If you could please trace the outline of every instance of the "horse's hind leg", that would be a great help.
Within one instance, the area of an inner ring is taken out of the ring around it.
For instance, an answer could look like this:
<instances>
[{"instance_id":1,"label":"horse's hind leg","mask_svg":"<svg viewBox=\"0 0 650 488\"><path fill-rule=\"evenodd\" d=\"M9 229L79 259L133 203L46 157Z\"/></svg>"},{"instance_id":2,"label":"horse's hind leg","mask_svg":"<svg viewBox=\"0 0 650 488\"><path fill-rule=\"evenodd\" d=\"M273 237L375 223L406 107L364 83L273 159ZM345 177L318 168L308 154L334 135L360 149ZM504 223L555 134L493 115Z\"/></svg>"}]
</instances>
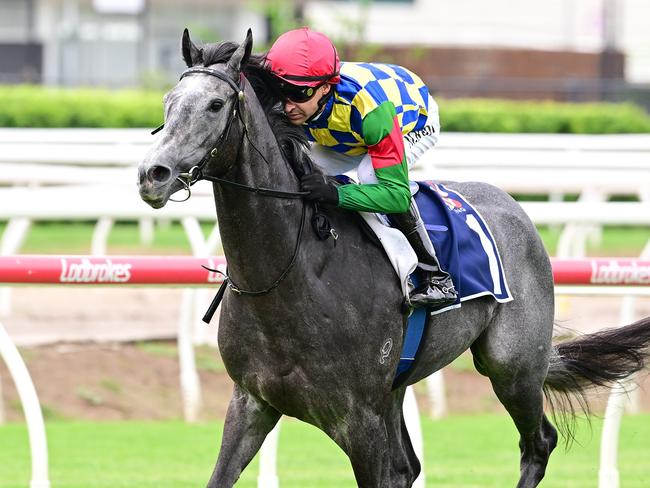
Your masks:
<instances>
[{"instance_id":1,"label":"horse's hind leg","mask_svg":"<svg viewBox=\"0 0 650 488\"><path fill-rule=\"evenodd\" d=\"M393 392L393 398L391 407L387 413L386 418L386 426L389 440L391 468L390 474L391 482L391 488L406 488L411 487L413 483L417 478L421 470L421 466L413 447L404 419L402 406L405 393L407 387L402 387Z\"/></svg>"},{"instance_id":2,"label":"horse's hind leg","mask_svg":"<svg viewBox=\"0 0 650 488\"><path fill-rule=\"evenodd\" d=\"M520 478L516 488L535 488L544 476L549 457L557 443L557 433L543 412L543 392L542 387L547 373L550 342L550 337L546 337L546 333L543 324L532 324L539 327L535 332L521 323L510 326L493 323L472 347L472 351L479 370L489 377L496 395L512 417L520 435Z\"/></svg>"},{"instance_id":3,"label":"horse's hind leg","mask_svg":"<svg viewBox=\"0 0 650 488\"><path fill-rule=\"evenodd\" d=\"M243 470L259 450L267 434L271 431L278 421L281 415L278 411L269 405L261 402L235 385L232 397L227 412L218 460L207 487L211 488L232 487L235 483Z\"/></svg>"}]
</instances>

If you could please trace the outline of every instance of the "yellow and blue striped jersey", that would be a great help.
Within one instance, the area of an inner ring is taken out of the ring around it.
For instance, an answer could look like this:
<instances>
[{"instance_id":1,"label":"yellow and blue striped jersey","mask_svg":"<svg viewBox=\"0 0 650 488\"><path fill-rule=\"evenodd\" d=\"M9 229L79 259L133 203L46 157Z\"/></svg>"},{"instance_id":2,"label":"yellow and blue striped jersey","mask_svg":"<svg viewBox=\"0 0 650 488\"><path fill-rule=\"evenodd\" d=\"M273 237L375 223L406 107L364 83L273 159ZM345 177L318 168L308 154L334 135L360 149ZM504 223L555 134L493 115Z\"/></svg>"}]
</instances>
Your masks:
<instances>
[{"instance_id":1,"label":"yellow and blue striped jersey","mask_svg":"<svg viewBox=\"0 0 650 488\"><path fill-rule=\"evenodd\" d=\"M320 115L305 126L308 137L313 141L338 152L350 155L360 155L367 151L368 143L363 131L363 120L372 112L385 102L390 102L394 105L398 123L403 135L423 128L428 116L429 90L419 77L405 68L389 64L344 62L340 69L341 82L334 86L335 90Z\"/></svg>"}]
</instances>

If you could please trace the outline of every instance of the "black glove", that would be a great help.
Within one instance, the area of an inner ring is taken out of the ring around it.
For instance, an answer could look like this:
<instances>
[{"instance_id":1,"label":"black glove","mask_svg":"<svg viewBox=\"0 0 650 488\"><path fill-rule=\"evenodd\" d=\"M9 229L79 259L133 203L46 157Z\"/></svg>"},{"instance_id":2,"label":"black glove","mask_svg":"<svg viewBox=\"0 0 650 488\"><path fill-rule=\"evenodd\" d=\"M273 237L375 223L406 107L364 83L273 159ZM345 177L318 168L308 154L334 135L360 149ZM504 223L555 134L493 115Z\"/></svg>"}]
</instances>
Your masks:
<instances>
[{"instance_id":1,"label":"black glove","mask_svg":"<svg viewBox=\"0 0 650 488\"><path fill-rule=\"evenodd\" d=\"M338 189L325 175L318 173L313 173L309 174L303 175L300 181L302 190L310 193L305 197L309 200L314 200L320 203L335 205L339 203Z\"/></svg>"}]
</instances>

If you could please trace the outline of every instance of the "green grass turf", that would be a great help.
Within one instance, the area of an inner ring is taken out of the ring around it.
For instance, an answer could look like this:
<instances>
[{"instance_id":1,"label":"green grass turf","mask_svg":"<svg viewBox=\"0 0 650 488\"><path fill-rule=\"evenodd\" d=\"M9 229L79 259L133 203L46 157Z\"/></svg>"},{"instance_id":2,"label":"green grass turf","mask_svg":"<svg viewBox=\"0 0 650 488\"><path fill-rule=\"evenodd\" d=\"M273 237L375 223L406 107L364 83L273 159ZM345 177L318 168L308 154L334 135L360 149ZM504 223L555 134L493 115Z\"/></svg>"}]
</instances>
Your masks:
<instances>
[{"instance_id":1,"label":"green grass turf","mask_svg":"<svg viewBox=\"0 0 650 488\"><path fill-rule=\"evenodd\" d=\"M646 244L650 241L650 227L605 226L603 230L601 238L598 242L588 242L587 247L587 255L594 256L638 257ZM561 227L542 227L538 229L547 250L551 256L555 255L561 232Z\"/></svg>"},{"instance_id":2,"label":"green grass turf","mask_svg":"<svg viewBox=\"0 0 650 488\"><path fill-rule=\"evenodd\" d=\"M50 454L50 477L53 488L132 487L188 487L205 486L217 454L221 425L216 423L189 425L179 422L62 422L48 422L47 431ZM454 416L438 422L424 419L426 486L445 488L513 487L518 477L517 434L509 417L496 415ZM285 420L282 425L278 462L281 487L286 488L334 487L339 488L355 487L355 483L347 458L330 440L314 428L293 420ZM597 486L601 421L595 418L592 430L582 421L578 434L578 442L567 453L561 445L553 455L542 488L581 488ZM624 416L619 447L619 465L622 486L626 488L647 488L650 483L650 415ZM15 488L28 486L30 470L27 434L23 423L0 426L0 487ZM256 487L257 459L242 475L238 487Z\"/></svg>"},{"instance_id":3,"label":"green grass turf","mask_svg":"<svg viewBox=\"0 0 650 488\"><path fill-rule=\"evenodd\" d=\"M33 224L20 251L24 254L86 254L90 253L94 223L86 222L49 222ZM191 254L191 247L181 225L177 222L164 225L157 225L154 234L154 242L150 246L141 244L138 225L134 223L119 222L114 225L109 235L107 246L109 254ZM204 235L208 235L214 225L208 223L202 223ZM0 233L4 227L3 222L0 226Z\"/></svg>"},{"instance_id":4,"label":"green grass turf","mask_svg":"<svg viewBox=\"0 0 650 488\"><path fill-rule=\"evenodd\" d=\"M91 241L94 224L89 222L52 222L48 223L37 223L31 229L20 253L27 254L86 254L90 252ZM154 235L154 243L150 246L139 244L139 231L136 223L118 222L111 231L108 242L108 254L191 254L190 245L180 224L176 222L168 225L157 225ZM650 229L646 227L613 227L604 228L602 241L598 244L588 246L589 255L600 256L638 256L650 237ZM542 227L539 230L546 247L550 254L554 256L560 234L559 228ZM208 235L213 225L209 223L202 223L204 234ZM6 223L0 222L0 234L4 229Z\"/></svg>"}]
</instances>

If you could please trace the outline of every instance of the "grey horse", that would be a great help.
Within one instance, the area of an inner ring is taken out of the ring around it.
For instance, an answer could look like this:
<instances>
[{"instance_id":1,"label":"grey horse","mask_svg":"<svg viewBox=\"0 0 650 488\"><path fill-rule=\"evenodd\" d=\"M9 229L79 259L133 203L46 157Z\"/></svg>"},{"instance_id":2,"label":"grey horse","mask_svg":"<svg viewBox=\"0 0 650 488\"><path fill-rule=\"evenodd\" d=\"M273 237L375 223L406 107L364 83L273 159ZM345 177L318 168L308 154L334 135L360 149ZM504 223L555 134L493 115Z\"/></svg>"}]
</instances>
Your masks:
<instances>
[{"instance_id":1,"label":"grey horse","mask_svg":"<svg viewBox=\"0 0 650 488\"><path fill-rule=\"evenodd\" d=\"M402 409L405 388L449 364L470 348L478 371L490 378L494 391L520 431L520 488L538 486L559 436L544 412L544 394L556 393L555 400L625 377L643 368L650 337L650 317L620 329L590 335L553 347L554 288L551 264L535 228L520 206L507 193L484 183L445 183L462 194L485 218L498 245L514 301L501 305L488 296L465 302L461 308L435 316L426 336L421 356L405 385L392 389L405 327L400 284L382 249L364 233L353 214L340 209L326 208L339 239L320 239L309 225L315 210L300 197L299 176L309 164L308 146L301 129L290 126L278 108L278 97L261 55L251 55L252 39L250 31L241 46L230 42L196 46L184 31L181 51L188 67L176 86L165 96L165 126L139 167L139 189L142 199L156 209L165 205L171 195L200 178L211 179L230 283L220 310L219 345L224 364L235 385L225 421L221 449L208 487L232 487L282 414L292 416L319 427L348 455L359 487L410 487L421 470L406 429Z\"/></svg>"}]
</instances>

